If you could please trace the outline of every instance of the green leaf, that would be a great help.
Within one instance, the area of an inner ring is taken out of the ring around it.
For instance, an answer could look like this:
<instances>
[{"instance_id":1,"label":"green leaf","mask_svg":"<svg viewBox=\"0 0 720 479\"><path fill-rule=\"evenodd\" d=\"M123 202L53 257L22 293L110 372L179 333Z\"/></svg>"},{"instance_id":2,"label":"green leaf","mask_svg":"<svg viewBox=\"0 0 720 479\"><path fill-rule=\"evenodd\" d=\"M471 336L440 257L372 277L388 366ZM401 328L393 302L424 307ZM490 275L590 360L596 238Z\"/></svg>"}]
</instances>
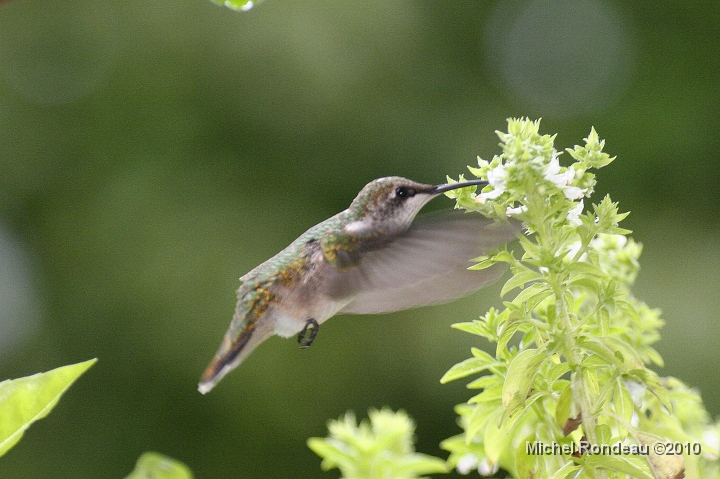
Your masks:
<instances>
[{"instance_id":1,"label":"green leaf","mask_svg":"<svg viewBox=\"0 0 720 479\"><path fill-rule=\"evenodd\" d=\"M520 441L515 450L515 469L516 467L518 477L527 478L533 477L536 470L536 464L537 458L534 454L529 454L527 450L527 444L532 443L535 437L531 435L526 437L524 441Z\"/></svg>"},{"instance_id":2,"label":"green leaf","mask_svg":"<svg viewBox=\"0 0 720 479\"><path fill-rule=\"evenodd\" d=\"M512 301L514 304L519 305L524 302L528 302L528 310L540 303L544 299L553 294L552 291L546 284L536 283L521 291Z\"/></svg>"},{"instance_id":3,"label":"green leaf","mask_svg":"<svg viewBox=\"0 0 720 479\"><path fill-rule=\"evenodd\" d=\"M471 322L458 323L451 325L452 328L472 334L484 337L488 332L486 324L481 321L475 320Z\"/></svg>"},{"instance_id":4,"label":"green leaf","mask_svg":"<svg viewBox=\"0 0 720 479\"><path fill-rule=\"evenodd\" d=\"M571 262L565 267L570 271L578 273L584 273L590 276L603 279L608 277L608 273L596 265L585 262L579 261L577 262Z\"/></svg>"},{"instance_id":5,"label":"green leaf","mask_svg":"<svg viewBox=\"0 0 720 479\"><path fill-rule=\"evenodd\" d=\"M644 369L645 367L636 350L628 343L620 339L610 336L600 338L602 342L615 352L616 355L620 354L628 370Z\"/></svg>"},{"instance_id":6,"label":"green leaf","mask_svg":"<svg viewBox=\"0 0 720 479\"><path fill-rule=\"evenodd\" d=\"M605 445L610 445L610 441L612 437L612 432L610 428L607 424L598 424L595 428L595 432L597 443Z\"/></svg>"},{"instance_id":7,"label":"green leaf","mask_svg":"<svg viewBox=\"0 0 720 479\"><path fill-rule=\"evenodd\" d=\"M516 260L515 259L512 253L506 250L504 250L495 254L491 259L495 262L503 262L512 263Z\"/></svg>"},{"instance_id":8,"label":"green leaf","mask_svg":"<svg viewBox=\"0 0 720 479\"><path fill-rule=\"evenodd\" d=\"M581 466L571 462L569 462L555 472L551 479L568 479L572 477L576 477L579 470L580 470Z\"/></svg>"},{"instance_id":9,"label":"green leaf","mask_svg":"<svg viewBox=\"0 0 720 479\"><path fill-rule=\"evenodd\" d=\"M579 273L571 276L567 283L568 286L581 287L586 289L590 291L596 291L598 287L598 282L597 278L585 274Z\"/></svg>"},{"instance_id":10,"label":"green leaf","mask_svg":"<svg viewBox=\"0 0 720 479\"><path fill-rule=\"evenodd\" d=\"M474 350L475 357L467 359L451 367L443 376L440 381L442 384L480 372L494 365L497 361L491 355L481 350L477 350L477 354Z\"/></svg>"},{"instance_id":11,"label":"green leaf","mask_svg":"<svg viewBox=\"0 0 720 479\"><path fill-rule=\"evenodd\" d=\"M484 375L472 381L465 386L469 389L486 389L494 385L503 379L497 376L493 375Z\"/></svg>"},{"instance_id":12,"label":"green leaf","mask_svg":"<svg viewBox=\"0 0 720 479\"><path fill-rule=\"evenodd\" d=\"M526 253L529 257L533 258L537 258L541 255L539 246L526 237L522 235L519 239L519 242Z\"/></svg>"},{"instance_id":13,"label":"green leaf","mask_svg":"<svg viewBox=\"0 0 720 479\"><path fill-rule=\"evenodd\" d=\"M638 479L655 479L653 475L631 458L618 455L589 455L585 456L584 467L592 471L595 471L600 468L621 472L628 475L627 477Z\"/></svg>"},{"instance_id":14,"label":"green leaf","mask_svg":"<svg viewBox=\"0 0 720 479\"><path fill-rule=\"evenodd\" d=\"M520 405L524 403L535 375L539 367L546 357L545 352L545 347L535 349L526 349L513 358L509 366L502 392L502 403L506 409L512 403Z\"/></svg>"},{"instance_id":15,"label":"green leaf","mask_svg":"<svg viewBox=\"0 0 720 479\"><path fill-rule=\"evenodd\" d=\"M491 408L500 408L502 405L502 389L504 382L500 380L494 375L488 375L480 378L481 379L486 378L495 380L492 382L488 381L488 382L481 393L474 396L468 400L468 404L491 403Z\"/></svg>"},{"instance_id":16,"label":"green leaf","mask_svg":"<svg viewBox=\"0 0 720 479\"><path fill-rule=\"evenodd\" d=\"M489 424L493 424L496 426L502 414L502 409L498 408L494 408L491 404L478 404L469 419L466 429L466 444L469 444L475 440L477 434L482 430L484 431Z\"/></svg>"},{"instance_id":17,"label":"green leaf","mask_svg":"<svg viewBox=\"0 0 720 479\"><path fill-rule=\"evenodd\" d=\"M416 453L407 458L404 458L396 463L394 470L396 477L410 478L414 478L420 475L437 473L439 474L448 473L449 471L446 461L432 456Z\"/></svg>"},{"instance_id":18,"label":"green leaf","mask_svg":"<svg viewBox=\"0 0 720 479\"><path fill-rule=\"evenodd\" d=\"M625 423L629 424L635 411L633 401L622 380L618 377L613 399L613 404L616 414L625 421ZM626 432L623 424L619 424L618 427L621 434L625 435Z\"/></svg>"},{"instance_id":19,"label":"green leaf","mask_svg":"<svg viewBox=\"0 0 720 479\"><path fill-rule=\"evenodd\" d=\"M184 464L169 457L156 452L146 452L141 455L136 464L135 469L124 479L192 479L193 475L189 468Z\"/></svg>"},{"instance_id":20,"label":"green leaf","mask_svg":"<svg viewBox=\"0 0 720 479\"><path fill-rule=\"evenodd\" d=\"M18 442L28 427L36 421L45 417L51 411L65 391L71 386L74 381L96 362L96 358L87 361L58 368L51 371L13 380L6 380L0 383L0 447L0 456L2 456Z\"/></svg>"},{"instance_id":21,"label":"green leaf","mask_svg":"<svg viewBox=\"0 0 720 479\"><path fill-rule=\"evenodd\" d=\"M540 274L533 270L527 269L527 270L517 273L506 282L502 289L501 293L501 297L505 297L506 293L518 287L522 287L529 282L537 281L541 278Z\"/></svg>"},{"instance_id":22,"label":"green leaf","mask_svg":"<svg viewBox=\"0 0 720 479\"><path fill-rule=\"evenodd\" d=\"M569 382L561 392L556 406L555 417L556 425L562 429L571 417L573 405L572 396L572 391Z\"/></svg>"},{"instance_id":23,"label":"green leaf","mask_svg":"<svg viewBox=\"0 0 720 479\"><path fill-rule=\"evenodd\" d=\"M522 422L521 418L522 418L532 410L531 405L535 402L546 397L545 392L538 392L530 395L523 403L519 403L518 406L524 406L523 410L519 411L511 406L505 409L500 419L500 424L509 432L518 423ZM519 402L519 398L517 396L515 400Z\"/></svg>"},{"instance_id":24,"label":"green leaf","mask_svg":"<svg viewBox=\"0 0 720 479\"><path fill-rule=\"evenodd\" d=\"M482 437L487 461L492 465L496 464L499 460L505 448L512 439L512 436L508 432L505 427L501 426L498 419L493 419L485 424Z\"/></svg>"},{"instance_id":25,"label":"green leaf","mask_svg":"<svg viewBox=\"0 0 720 479\"><path fill-rule=\"evenodd\" d=\"M507 344L517 331L522 324L520 320L514 320L505 322L497 343L496 354L499 357L502 352L506 349Z\"/></svg>"},{"instance_id":26,"label":"green leaf","mask_svg":"<svg viewBox=\"0 0 720 479\"><path fill-rule=\"evenodd\" d=\"M664 360L660 355L654 348L650 347L643 348L643 350L648 360L654 364L660 367L664 367Z\"/></svg>"},{"instance_id":27,"label":"green leaf","mask_svg":"<svg viewBox=\"0 0 720 479\"><path fill-rule=\"evenodd\" d=\"M498 262L485 256L472 259L479 262L474 265L469 267L468 270L481 270L489 268Z\"/></svg>"},{"instance_id":28,"label":"green leaf","mask_svg":"<svg viewBox=\"0 0 720 479\"><path fill-rule=\"evenodd\" d=\"M613 338L606 337L602 338L588 337L585 341L580 342L579 346L593 353L608 363L617 366L622 373L626 373L633 370L639 370L643 369L642 361L635 361L636 355L628 354L627 348L622 348L622 352L615 346L623 341L618 340L608 341ZM612 347L607 343L610 343L614 346Z\"/></svg>"},{"instance_id":29,"label":"green leaf","mask_svg":"<svg viewBox=\"0 0 720 479\"><path fill-rule=\"evenodd\" d=\"M338 466L338 465L347 463L350 459L348 455L342 452L336 447L322 438L314 437L308 439L307 444L310 449L323 459L321 463L321 469L325 472Z\"/></svg>"}]
</instances>

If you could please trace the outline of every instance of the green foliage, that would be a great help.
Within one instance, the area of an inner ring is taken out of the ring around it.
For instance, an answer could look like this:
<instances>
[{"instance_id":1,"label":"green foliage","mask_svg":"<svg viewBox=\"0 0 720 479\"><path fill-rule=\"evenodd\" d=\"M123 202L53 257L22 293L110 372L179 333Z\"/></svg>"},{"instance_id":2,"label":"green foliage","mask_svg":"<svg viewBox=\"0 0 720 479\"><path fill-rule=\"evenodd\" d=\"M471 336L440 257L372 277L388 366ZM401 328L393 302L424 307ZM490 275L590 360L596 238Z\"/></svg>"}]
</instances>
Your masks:
<instances>
[{"instance_id":1,"label":"green foliage","mask_svg":"<svg viewBox=\"0 0 720 479\"><path fill-rule=\"evenodd\" d=\"M132 473L125 478L128 479L192 479L193 475L186 465L171 458L155 452L146 452L140 456Z\"/></svg>"},{"instance_id":2,"label":"green foliage","mask_svg":"<svg viewBox=\"0 0 720 479\"><path fill-rule=\"evenodd\" d=\"M630 232L618 226L625 216L607 196L585 212L583 199L592 193L596 177L590 170L604 167L614 159L602 151L604 145L593 128L584 145L566 150L575 162L566 167L560 166L553 136L539 134L539 122L510 119L508 133L499 133L503 153L469 170L490 183L478 195L467 189L449 191L448 195L457 199L458 207L500 218L514 217L522 221L527 233L519 238L521 252L505 249L493 255L477 258L476 270L498 263L508 263L512 276L502 288L503 297L519 289L501 312L493 309L478 320L453 326L497 344L494 357L473 347L473 357L453 366L442 379L442 383L486 371L490 373L471 382L467 388L482 390L456 409L465 433L443 442L442 447L450 452L449 463L465 474L475 468L486 474L501 468L516 478L553 477L681 477L717 477L718 426L712 424L697 394L675 379L662 379L646 366L662 364L662 358L652 346L659 338L660 313L635 298L630 289L638 271L641 246L625 236ZM648 454L576 453L581 445L650 447ZM653 445L669 441L690 444L696 450L671 456L653 453ZM531 443L558 447L550 454L540 454L528 449Z\"/></svg>"},{"instance_id":3,"label":"green foliage","mask_svg":"<svg viewBox=\"0 0 720 479\"><path fill-rule=\"evenodd\" d=\"M369 411L369 422L363 419L358 426L355 415L349 412L343 417L329 422L328 427L330 435L326 438L309 438L308 445L314 452L323 458L321 465L323 470L339 468L344 479L414 479L426 474L447 472L445 461L427 455L415 453L413 443L414 424L404 411L393 412L387 409Z\"/></svg>"},{"instance_id":4,"label":"green foliage","mask_svg":"<svg viewBox=\"0 0 720 479\"><path fill-rule=\"evenodd\" d=\"M52 410L66 390L71 386L74 381L95 363L97 359L93 359L79 363L58 368L51 371L13 380L6 380L0 383L0 456L3 455L19 441L28 427L36 421L45 417Z\"/></svg>"}]
</instances>

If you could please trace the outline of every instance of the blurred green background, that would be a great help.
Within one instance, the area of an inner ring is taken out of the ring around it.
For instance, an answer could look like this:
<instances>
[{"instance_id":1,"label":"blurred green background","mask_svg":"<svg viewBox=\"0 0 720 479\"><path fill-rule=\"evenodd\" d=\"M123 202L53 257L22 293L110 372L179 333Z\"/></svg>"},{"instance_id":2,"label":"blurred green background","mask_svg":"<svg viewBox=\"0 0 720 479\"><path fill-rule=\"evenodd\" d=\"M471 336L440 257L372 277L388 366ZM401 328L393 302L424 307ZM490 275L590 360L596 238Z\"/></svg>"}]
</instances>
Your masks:
<instances>
[{"instance_id":1,"label":"blurred green background","mask_svg":"<svg viewBox=\"0 0 720 479\"><path fill-rule=\"evenodd\" d=\"M461 382L442 386L437 380L452 364L468 356L474 338L449 328L452 323L472 319L498 302L498 286L452 304L383 316L340 316L325 324L312 348L300 351L293 340L270 339L206 397L196 392L197 379L215 351L233 313L238 277L284 247L305 229L347 207L363 184L378 177L396 174L435 184L498 152L495 129L505 129L507 116L543 117L542 131L556 133L559 149L579 143L594 125L617 161L599 173L595 202L607 192L632 214L624 223L646 247L636 295L663 311L667 324L658 348L667 361L660 374L677 376L700 390L712 415L720 413L720 378L717 373L720 305L720 193L720 7L717 2L573 0L428 1L266 1L247 13L234 12L206 1L13 0L0 3L0 378L18 377L98 356L99 362L70 390L50 416L32 427L18 446L0 460L0 478L120 478L129 473L141 451L157 450L188 463L198 478L338 477L320 472L318 458L304 445L307 437L326 435L325 422L353 408L363 418L368 407L405 408L416 420L419 451L444 456L437 443L458 432L452 406L470 397ZM450 199L439 198L433 208L452 206Z\"/></svg>"}]
</instances>

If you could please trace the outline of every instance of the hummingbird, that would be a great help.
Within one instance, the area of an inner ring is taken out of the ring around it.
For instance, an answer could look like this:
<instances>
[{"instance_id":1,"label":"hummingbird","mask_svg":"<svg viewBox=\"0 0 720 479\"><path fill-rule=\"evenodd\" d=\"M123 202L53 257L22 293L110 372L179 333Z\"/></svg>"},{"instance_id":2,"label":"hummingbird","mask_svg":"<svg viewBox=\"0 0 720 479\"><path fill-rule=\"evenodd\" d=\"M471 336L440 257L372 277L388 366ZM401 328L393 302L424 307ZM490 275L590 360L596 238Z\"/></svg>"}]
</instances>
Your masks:
<instances>
[{"instance_id":1,"label":"hummingbird","mask_svg":"<svg viewBox=\"0 0 720 479\"><path fill-rule=\"evenodd\" d=\"M515 237L518 227L510 223L497 223L476 214L450 211L415 218L423 206L438 195L453 189L486 185L486 181L478 180L436 185L423 184L400 177L385 177L369 182L359 193L347 209L310 228L282 251L240 278L241 284L237 292L238 301L232 321L216 354L201 377L198 388L202 394L209 392L225 375L235 368L260 344L274 334L287 338L297 334L301 348L310 347L324 321L340 313L369 314L390 312L450 301L476 290L496 280L504 271L500 264L481 270L468 270L470 259L487 253Z\"/></svg>"}]
</instances>

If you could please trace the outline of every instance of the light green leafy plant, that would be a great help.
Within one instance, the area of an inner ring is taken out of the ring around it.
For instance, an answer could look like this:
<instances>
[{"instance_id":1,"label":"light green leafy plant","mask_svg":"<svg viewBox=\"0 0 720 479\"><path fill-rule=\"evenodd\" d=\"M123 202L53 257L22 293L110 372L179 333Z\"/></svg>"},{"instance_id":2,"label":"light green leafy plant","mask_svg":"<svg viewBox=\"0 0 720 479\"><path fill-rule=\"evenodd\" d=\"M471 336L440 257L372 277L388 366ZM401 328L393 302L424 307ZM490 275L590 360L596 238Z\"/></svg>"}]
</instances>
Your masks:
<instances>
[{"instance_id":1,"label":"light green leafy plant","mask_svg":"<svg viewBox=\"0 0 720 479\"><path fill-rule=\"evenodd\" d=\"M340 469L343 478L351 479L374 478L401 479L414 479L426 474L447 472L447 466L444 460L422 454L415 453L413 443L414 424L404 411L393 412L387 409L369 411L369 424L365 419L358 425L355 417L351 412L336 421L330 421L328 427L330 435L328 438L310 438L307 445L323 459L321 466L323 470Z\"/></svg>"},{"instance_id":2,"label":"light green leafy plant","mask_svg":"<svg viewBox=\"0 0 720 479\"><path fill-rule=\"evenodd\" d=\"M517 248L506 247L489 256L478 258L474 270L506 262L512 275L502 289L502 297L510 297L501 310L493 309L477 320L453 326L495 344L494 355L473 347L472 357L452 367L442 378L443 383L481 373L487 373L469 383L468 388L481 391L456 408L463 433L440 444L450 454L447 464L462 473L494 474L501 468L509 477L526 478L689 478L719 477L718 460L720 425L712 423L697 393L673 378L660 378L648 365L662 366L662 359L652 346L659 338L660 313L633 296L631 288L638 271L641 248L618 223L626 216L608 196L585 210L584 199L592 194L595 183L593 171L612 162L594 128L583 145L566 150L573 163L561 167L553 136L539 134L539 121L510 119L507 133L498 132L503 152L489 161L480 160L478 168L470 167L470 173L489 182L478 195L467 188L445 193L457 200L457 207L501 219L511 218L524 224Z\"/></svg>"}]
</instances>

